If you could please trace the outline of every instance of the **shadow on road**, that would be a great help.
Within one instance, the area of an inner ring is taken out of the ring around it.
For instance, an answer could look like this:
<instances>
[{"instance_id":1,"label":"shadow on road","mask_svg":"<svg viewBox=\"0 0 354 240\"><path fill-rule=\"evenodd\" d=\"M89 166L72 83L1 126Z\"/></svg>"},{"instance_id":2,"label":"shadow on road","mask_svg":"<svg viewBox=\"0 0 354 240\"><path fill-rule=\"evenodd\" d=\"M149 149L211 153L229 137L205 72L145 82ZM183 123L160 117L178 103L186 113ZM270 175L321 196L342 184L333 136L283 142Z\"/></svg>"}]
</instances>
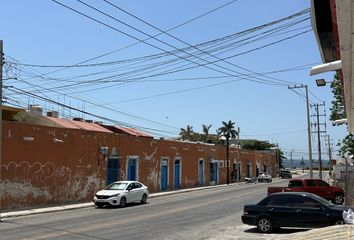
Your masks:
<instances>
[{"instance_id":1,"label":"shadow on road","mask_svg":"<svg viewBox=\"0 0 354 240\"><path fill-rule=\"evenodd\" d=\"M269 234L290 234L295 233L302 232L310 230L310 229L291 228L276 228ZM251 228L244 231L246 233L260 233L257 230L257 228Z\"/></svg>"},{"instance_id":2,"label":"shadow on road","mask_svg":"<svg viewBox=\"0 0 354 240\"><path fill-rule=\"evenodd\" d=\"M119 205L114 206L110 205L104 205L101 207L94 206L94 208L99 209L122 209L126 208L139 206L148 205L148 202L144 204L140 203L127 203L126 207L121 208Z\"/></svg>"}]
</instances>

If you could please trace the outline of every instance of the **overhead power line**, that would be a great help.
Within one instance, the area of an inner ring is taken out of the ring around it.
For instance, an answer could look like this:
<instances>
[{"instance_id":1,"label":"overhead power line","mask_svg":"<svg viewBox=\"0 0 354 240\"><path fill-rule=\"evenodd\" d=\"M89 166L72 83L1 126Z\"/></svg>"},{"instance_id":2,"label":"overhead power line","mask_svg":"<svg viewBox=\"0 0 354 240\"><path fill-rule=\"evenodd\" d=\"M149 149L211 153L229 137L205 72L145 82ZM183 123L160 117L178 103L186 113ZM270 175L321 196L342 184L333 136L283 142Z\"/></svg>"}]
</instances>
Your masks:
<instances>
[{"instance_id":1,"label":"overhead power line","mask_svg":"<svg viewBox=\"0 0 354 240\"><path fill-rule=\"evenodd\" d=\"M167 51L162 48L147 42L132 35L116 28L97 19L68 6L55 0L51 0L54 2L76 13L107 27L118 32L134 39L142 42L150 46L167 53ZM199 64L198 62L190 60L191 59L169 52L173 55L179 58L183 59L199 66L199 67L203 67L221 73L231 75L233 74L216 69L207 66L211 64L223 69L229 71L240 74L240 73L217 64L220 61L225 61L226 58L211 62L205 59L203 59L186 51L182 51L185 53L198 59L206 62L208 64ZM149 37L170 47L174 48L178 50L176 47L149 34L145 33L145 32L130 25L100 10L95 7L80 0L77 1L94 10L132 29ZM296 15L303 14L310 10L306 9Z\"/></svg>"}]
</instances>

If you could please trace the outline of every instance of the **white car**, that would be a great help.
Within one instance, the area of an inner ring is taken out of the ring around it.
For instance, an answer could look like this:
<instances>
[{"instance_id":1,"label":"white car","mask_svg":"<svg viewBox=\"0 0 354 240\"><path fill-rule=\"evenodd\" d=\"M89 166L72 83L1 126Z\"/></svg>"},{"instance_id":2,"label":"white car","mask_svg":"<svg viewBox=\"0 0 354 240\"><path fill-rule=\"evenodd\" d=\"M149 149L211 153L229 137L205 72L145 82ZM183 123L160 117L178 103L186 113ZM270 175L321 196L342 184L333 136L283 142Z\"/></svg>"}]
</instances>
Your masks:
<instances>
[{"instance_id":1,"label":"white car","mask_svg":"<svg viewBox=\"0 0 354 240\"><path fill-rule=\"evenodd\" d=\"M148 188L140 182L136 181L118 181L110 184L104 189L96 193L93 200L96 206L100 208L106 205L125 207L128 203L137 202L144 204L146 203L149 196Z\"/></svg>"},{"instance_id":2,"label":"white car","mask_svg":"<svg viewBox=\"0 0 354 240\"><path fill-rule=\"evenodd\" d=\"M272 176L266 173L261 173L258 177L258 182L272 182Z\"/></svg>"}]
</instances>

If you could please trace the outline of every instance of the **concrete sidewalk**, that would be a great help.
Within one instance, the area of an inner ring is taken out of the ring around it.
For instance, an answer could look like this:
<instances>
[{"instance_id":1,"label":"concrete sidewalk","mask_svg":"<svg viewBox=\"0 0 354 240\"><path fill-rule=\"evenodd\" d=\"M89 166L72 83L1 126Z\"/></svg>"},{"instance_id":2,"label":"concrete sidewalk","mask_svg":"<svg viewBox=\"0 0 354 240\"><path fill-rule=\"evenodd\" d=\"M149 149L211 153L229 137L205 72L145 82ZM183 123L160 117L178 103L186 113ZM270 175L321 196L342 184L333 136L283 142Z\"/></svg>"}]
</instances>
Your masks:
<instances>
[{"instance_id":1,"label":"concrete sidewalk","mask_svg":"<svg viewBox=\"0 0 354 240\"><path fill-rule=\"evenodd\" d=\"M285 236L277 237L271 239L274 240L326 240L343 240L354 239L354 225L336 225L332 226L321 228L306 231L297 233L289 234Z\"/></svg>"}]
</instances>

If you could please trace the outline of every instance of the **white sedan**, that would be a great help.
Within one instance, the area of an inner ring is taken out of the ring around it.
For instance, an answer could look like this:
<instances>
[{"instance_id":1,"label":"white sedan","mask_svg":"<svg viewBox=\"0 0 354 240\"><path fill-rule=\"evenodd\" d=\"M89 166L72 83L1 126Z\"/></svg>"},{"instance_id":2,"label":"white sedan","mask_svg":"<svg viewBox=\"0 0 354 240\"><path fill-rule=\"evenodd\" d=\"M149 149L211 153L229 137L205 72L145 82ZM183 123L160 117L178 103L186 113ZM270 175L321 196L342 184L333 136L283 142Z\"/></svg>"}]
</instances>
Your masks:
<instances>
[{"instance_id":1,"label":"white sedan","mask_svg":"<svg viewBox=\"0 0 354 240\"><path fill-rule=\"evenodd\" d=\"M96 193L93 200L97 207L102 207L106 205L125 207L128 203L137 202L144 204L146 203L149 196L148 187L143 184L137 181L118 181L110 184L104 189Z\"/></svg>"}]
</instances>

